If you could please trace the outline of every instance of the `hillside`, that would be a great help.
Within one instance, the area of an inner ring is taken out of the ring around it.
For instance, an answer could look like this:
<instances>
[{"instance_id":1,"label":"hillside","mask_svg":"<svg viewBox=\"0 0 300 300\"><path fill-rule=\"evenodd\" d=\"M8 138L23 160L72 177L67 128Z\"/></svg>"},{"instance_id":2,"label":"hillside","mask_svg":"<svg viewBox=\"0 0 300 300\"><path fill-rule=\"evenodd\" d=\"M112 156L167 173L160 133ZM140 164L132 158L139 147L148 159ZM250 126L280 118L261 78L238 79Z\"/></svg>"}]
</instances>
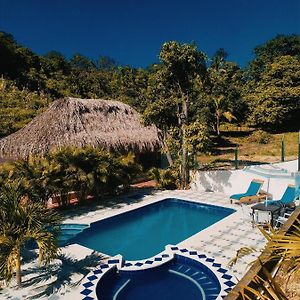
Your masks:
<instances>
[{"instance_id":1,"label":"hillside","mask_svg":"<svg viewBox=\"0 0 300 300\"><path fill-rule=\"evenodd\" d=\"M224 126L221 139L215 139L211 154L202 154L198 156L198 161L200 165L200 169L206 170L221 169L231 169L235 167L235 149L238 144L238 153L239 169L249 164L260 163L272 163L281 161L281 142L284 135L285 153L285 161L289 160L296 159L298 154L298 132L276 133L277 134L268 133L248 128L244 128L240 131L231 129L226 130Z\"/></svg>"}]
</instances>

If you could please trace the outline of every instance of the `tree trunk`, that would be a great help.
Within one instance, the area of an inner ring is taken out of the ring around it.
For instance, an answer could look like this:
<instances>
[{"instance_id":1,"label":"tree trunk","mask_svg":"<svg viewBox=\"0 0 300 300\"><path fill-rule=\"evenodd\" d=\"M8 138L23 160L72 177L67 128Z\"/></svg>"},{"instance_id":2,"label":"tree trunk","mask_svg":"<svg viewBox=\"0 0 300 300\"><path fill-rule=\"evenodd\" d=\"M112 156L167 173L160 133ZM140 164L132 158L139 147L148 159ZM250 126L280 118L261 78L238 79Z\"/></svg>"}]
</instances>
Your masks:
<instances>
[{"instance_id":1,"label":"tree trunk","mask_svg":"<svg viewBox=\"0 0 300 300\"><path fill-rule=\"evenodd\" d=\"M61 193L61 201L62 207L66 207L68 204L68 194L64 193L66 192L64 191L62 192Z\"/></svg>"},{"instance_id":2,"label":"tree trunk","mask_svg":"<svg viewBox=\"0 0 300 300\"><path fill-rule=\"evenodd\" d=\"M86 201L87 199L87 188L82 185L78 192L77 193L77 197L79 202L82 203Z\"/></svg>"},{"instance_id":3,"label":"tree trunk","mask_svg":"<svg viewBox=\"0 0 300 300\"><path fill-rule=\"evenodd\" d=\"M94 188L94 193L95 191L94 197L95 195L95 200L98 201L100 200L100 190L98 181L95 180L96 184Z\"/></svg>"},{"instance_id":4,"label":"tree trunk","mask_svg":"<svg viewBox=\"0 0 300 300\"><path fill-rule=\"evenodd\" d=\"M188 96L187 96L183 98L182 109L182 117L181 121L182 131L182 155L181 176L181 184L183 189L187 189L188 188L189 180L188 156L188 151L186 143L186 132L185 125L187 124L188 114L188 107L189 101Z\"/></svg>"},{"instance_id":5,"label":"tree trunk","mask_svg":"<svg viewBox=\"0 0 300 300\"><path fill-rule=\"evenodd\" d=\"M22 286L21 285L21 264L20 249L18 249L16 255L16 266L15 264L16 272L16 279L18 287Z\"/></svg>"},{"instance_id":6,"label":"tree trunk","mask_svg":"<svg viewBox=\"0 0 300 300\"><path fill-rule=\"evenodd\" d=\"M220 134L220 117L218 111L216 114L216 127L217 135L219 138Z\"/></svg>"},{"instance_id":7,"label":"tree trunk","mask_svg":"<svg viewBox=\"0 0 300 300\"><path fill-rule=\"evenodd\" d=\"M166 152L166 156L168 161L169 166L172 166L173 165L173 161L168 145L166 141L167 139L167 130L165 129L163 129L163 132L161 138L162 143L164 148Z\"/></svg>"}]
</instances>

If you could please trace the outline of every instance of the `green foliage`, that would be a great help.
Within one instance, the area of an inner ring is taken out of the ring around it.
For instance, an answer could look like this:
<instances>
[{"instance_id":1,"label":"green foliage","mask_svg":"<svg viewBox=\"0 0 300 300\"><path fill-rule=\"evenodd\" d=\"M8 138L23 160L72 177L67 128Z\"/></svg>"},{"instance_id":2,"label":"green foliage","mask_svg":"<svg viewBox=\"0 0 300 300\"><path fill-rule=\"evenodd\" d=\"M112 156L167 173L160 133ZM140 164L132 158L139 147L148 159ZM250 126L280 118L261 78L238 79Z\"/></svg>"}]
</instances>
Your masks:
<instances>
[{"instance_id":1,"label":"green foliage","mask_svg":"<svg viewBox=\"0 0 300 300\"><path fill-rule=\"evenodd\" d=\"M248 70L248 75L251 80L258 81L262 78L262 74L264 73L267 66L271 64L281 56L291 56L296 58L300 60L300 35L277 35L276 37L268 41L262 45L258 46L254 49L255 56L254 60L250 64Z\"/></svg>"},{"instance_id":2,"label":"green foliage","mask_svg":"<svg viewBox=\"0 0 300 300\"><path fill-rule=\"evenodd\" d=\"M183 126L196 122L205 124L219 135L222 122L227 121L241 125L246 123L269 130L299 129L298 117L300 110L299 92L300 37L296 35L280 35L255 48L255 57L246 70L242 70L237 64L227 61L228 55L224 49L219 49L210 60L193 44L184 44L174 41L164 43L159 54L160 62L144 69L127 66L118 66L111 57L100 56L96 62L78 53L67 59L60 52L52 51L43 56L37 55L30 50L18 44L10 34L0 32L0 111L0 137L10 134L24 126L35 116L48 106L53 99L68 96L84 98L94 98L113 99L125 102L142 113L146 124L154 124L161 129L161 139L165 144L171 128L180 128L178 134L184 135Z\"/></svg>"},{"instance_id":3,"label":"green foliage","mask_svg":"<svg viewBox=\"0 0 300 300\"><path fill-rule=\"evenodd\" d=\"M160 54L160 59L163 65L163 69L162 70L165 78L170 88L171 88L182 97L188 93L193 85L195 79L199 76L204 74L206 69L205 62L206 57L203 52L198 51L196 45L182 44L182 45L175 41L171 41L163 44Z\"/></svg>"},{"instance_id":4,"label":"green foliage","mask_svg":"<svg viewBox=\"0 0 300 300\"><path fill-rule=\"evenodd\" d=\"M217 135L220 135L220 125L223 120L231 122L242 122L246 112L246 106L241 94L243 81L243 73L237 65L231 62L226 61L227 54L225 53L223 49L219 49L213 58L210 66L208 69L204 87L204 97L208 100L203 104L210 107L210 121L216 131Z\"/></svg>"},{"instance_id":5,"label":"green foliage","mask_svg":"<svg viewBox=\"0 0 300 300\"><path fill-rule=\"evenodd\" d=\"M31 92L26 89L19 89L10 81L0 78L0 137L5 136L18 130L23 127L29 122L31 121L33 117L40 113L43 109L47 107L49 102L49 97L43 94L39 94L35 92Z\"/></svg>"},{"instance_id":6,"label":"green foliage","mask_svg":"<svg viewBox=\"0 0 300 300\"><path fill-rule=\"evenodd\" d=\"M291 56L280 56L270 64L266 66L265 70L261 75L261 80L257 83L250 81L248 84L245 99L247 100L250 110L249 121L252 125L261 126L274 129L279 128L282 124L287 125L296 121L300 108L300 60Z\"/></svg>"},{"instance_id":7,"label":"green foliage","mask_svg":"<svg viewBox=\"0 0 300 300\"><path fill-rule=\"evenodd\" d=\"M110 153L104 150L88 147L83 149L71 148L65 148L57 150L48 154L43 157L35 157L31 156L26 160L21 160L1 166L0 187L12 182L18 182L20 190L32 201L36 203L46 203L51 196L60 195L62 204L65 205L68 203L68 192L73 191L77 192L80 201L85 201L88 194L93 194L98 199L102 196L108 194L113 193L119 185L129 185L132 180L139 174L141 167L135 163L134 156L132 153L125 155Z\"/></svg>"},{"instance_id":8,"label":"green foliage","mask_svg":"<svg viewBox=\"0 0 300 300\"><path fill-rule=\"evenodd\" d=\"M24 199L23 195L20 189L13 185L7 185L1 187L0 200L0 278L4 279L8 281L13 277L14 272L16 272L17 282L20 286L21 282L21 249L26 245L26 241L32 240L36 242L39 252L39 263L48 264L51 260L55 258L58 250L57 245L57 237L59 230L60 217L52 210L47 209L43 204L33 203L29 200Z\"/></svg>"},{"instance_id":9,"label":"green foliage","mask_svg":"<svg viewBox=\"0 0 300 300\"><path fill-rule=\"evenodd\" d=\"M180 175L178 169L178 168L171 167L173 168L163 169L153 168L149 170L149 175L158 183L158 187L164 189L173 190L179 187L180 185Z\"/></svg>"},{"instance_id":10,"label":"green foliage","mask_svg":"<svg viewBox=\"0 0 300 300\"><path fill-rule=\"evenodd\" d=\"M27 74L31 68L39 68L39 57L27 48L23 47L16 43L12 35L0 31L0 75L2 75L18 82L18 85L23 87L31 83Z\"/></svg>"},{"instance_id":11,"label":"green foliage","mask_svg":"<svg viewBox=\"0 0 300 300\"><path fill-rule=\"evenodd\" d=\"M270 142L271 138L271 134L270 134L266 132L261 130L256 130L258 131L254 131L248 138L249 143L250 142L254 142L260 144L268 144Z\"/></svg>"},{"instance_id":12,"label":"green foliage","mask_svg":"<svg viewBox=\"0 0 300 300\"><path fill-rule=\"evenodd\" d=\"M187 146L187 148L190 153L199 152L203 152L207 151L210 145L210 141L208 128L206 124L204 124L199 121L196 121L186 125L185 131L186 129L186 138L185 142Z\"/></svg>"}]
</instances>

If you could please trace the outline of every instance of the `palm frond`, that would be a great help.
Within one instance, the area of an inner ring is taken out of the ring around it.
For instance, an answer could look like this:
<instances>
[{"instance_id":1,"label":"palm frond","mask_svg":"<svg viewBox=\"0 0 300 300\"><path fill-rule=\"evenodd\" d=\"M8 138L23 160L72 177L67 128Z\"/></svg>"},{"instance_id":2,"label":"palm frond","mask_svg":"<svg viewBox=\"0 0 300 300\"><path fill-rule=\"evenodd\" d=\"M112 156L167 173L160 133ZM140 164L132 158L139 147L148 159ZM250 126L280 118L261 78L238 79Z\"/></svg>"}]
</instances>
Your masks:
<instances>
[{"instance_id":1,"label":"palm frond","mask_svg":"<svg viewBox=\"0 0 300 300\"><path fill-rule=\"evenodd\" d=\"M258 251L255 248L251 247L243 247L236 251L236 256L229 261L228 266L230 268L231 268L236 264L238 260L252 253Z\"/></svg>"},{"instance_id":2,"label":"palm frond","mask_svg":"<svg viewBox=\"0 0 300 300\"><path fill-rule=\"evenodd\" d=\"M25 201L22 200L22 194L18 186L12 186L8 185L1 190L0 197L0 277L9 281L12 277L15 268L20 265L20 249L30 240L35 240L39 248L39 254L40 260L47 264L56 257L57 249L57 228L61 218L53 211L48 210L43 204L33 203L29 200Z\"/></svg>"}]
</instances>

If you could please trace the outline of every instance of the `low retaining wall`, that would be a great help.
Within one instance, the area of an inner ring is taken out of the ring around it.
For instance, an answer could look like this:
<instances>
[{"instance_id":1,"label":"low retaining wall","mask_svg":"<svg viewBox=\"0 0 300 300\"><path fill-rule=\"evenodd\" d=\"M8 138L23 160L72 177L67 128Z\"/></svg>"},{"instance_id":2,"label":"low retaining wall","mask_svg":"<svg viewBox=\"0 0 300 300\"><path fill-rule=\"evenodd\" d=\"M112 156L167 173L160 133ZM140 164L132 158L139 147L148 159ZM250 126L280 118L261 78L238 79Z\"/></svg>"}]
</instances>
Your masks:
<instances>
[{"instance_id":1,"label":"low retaining wall","mask_svg":"<svg viewBox=\"0 0 300 300\"><path fill-rule=\"evenodd\" d=\"M201 191L211 191L224 193L224 194L229 196L236 193L241 193L246 191L252 179L260 179L264 181L263 190L267 191L268 185L268 179L264 177L241 170L221 170L219 171L198 171L193 175L193 179L191 185L191 189ZM280 199L288 184L295 184L294 180L290 179L278 178L273 178L269 180L269 193L273 194L273 199ZM297 160L294 161L274 164L291 172L297 172Z\"/></svg>"}]
</instances>

